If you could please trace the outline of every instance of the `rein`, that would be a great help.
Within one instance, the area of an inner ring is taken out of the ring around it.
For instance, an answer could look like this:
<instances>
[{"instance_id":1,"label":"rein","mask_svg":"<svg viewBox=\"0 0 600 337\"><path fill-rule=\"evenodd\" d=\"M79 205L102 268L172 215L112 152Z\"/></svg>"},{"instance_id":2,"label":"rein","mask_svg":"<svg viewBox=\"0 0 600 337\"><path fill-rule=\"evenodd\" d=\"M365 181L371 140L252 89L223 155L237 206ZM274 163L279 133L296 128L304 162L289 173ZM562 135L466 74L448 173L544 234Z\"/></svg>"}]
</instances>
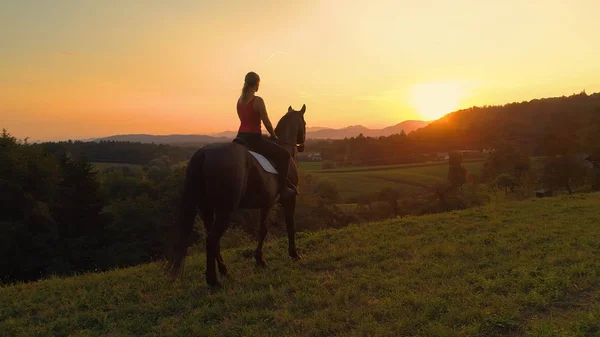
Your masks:
<instances>
[{"instance_id":1,"label":"rein","mask_svg":"<svg viewBox=\"0 0 600 337\"><path fill-rule=\"evenodd\" d=\"M273 141L277 144L281 146L288 146L292 147L298 151L298 152L302 152L304 151L305 143L305 139L303 139L299 144L298 141L294 142L289 142L285 141L278 137L277 140L273 140L273 138L269 137L271 141ZM279 127L284 127L284 125L287 121L292 115L288 112L281 118L276 128L275 129L276 132Z\"/></svg>"},{"instance_id":2,"label":"rein","mask_svg":"<svg viewBox=\"0 0 600 337\"><path fill-rule=\"evenodd\" d=\"M296 147L300 146L304 146L305 143L304 142L300 143L291 143L285 142L280 139L276 140L274 140L274 142L280 145L294 146Z\"/></svg>"}]
</instances>

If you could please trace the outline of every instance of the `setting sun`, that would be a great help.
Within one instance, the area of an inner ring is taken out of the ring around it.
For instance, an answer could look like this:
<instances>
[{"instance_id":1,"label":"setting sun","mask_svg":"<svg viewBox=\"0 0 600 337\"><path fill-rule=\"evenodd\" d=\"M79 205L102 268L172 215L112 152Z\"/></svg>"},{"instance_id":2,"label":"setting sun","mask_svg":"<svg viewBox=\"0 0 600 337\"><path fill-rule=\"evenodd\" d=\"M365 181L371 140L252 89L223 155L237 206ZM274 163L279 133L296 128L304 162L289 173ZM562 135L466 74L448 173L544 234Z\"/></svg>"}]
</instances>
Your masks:
<instances>
[{"instance_id":1,"label":"setting sun","mask_svg":"<svg viewBox=\"0 0 600 337\"><path fill-rule=\"evenodd\" d=\"M412 88L412 104L420 116L427 120L435 120L440 118L446 114L458 109L460 101L463 97L465 92L463 85L453 82L437 82L433 83L418 84Z\"/></svg>"}]
</instances>

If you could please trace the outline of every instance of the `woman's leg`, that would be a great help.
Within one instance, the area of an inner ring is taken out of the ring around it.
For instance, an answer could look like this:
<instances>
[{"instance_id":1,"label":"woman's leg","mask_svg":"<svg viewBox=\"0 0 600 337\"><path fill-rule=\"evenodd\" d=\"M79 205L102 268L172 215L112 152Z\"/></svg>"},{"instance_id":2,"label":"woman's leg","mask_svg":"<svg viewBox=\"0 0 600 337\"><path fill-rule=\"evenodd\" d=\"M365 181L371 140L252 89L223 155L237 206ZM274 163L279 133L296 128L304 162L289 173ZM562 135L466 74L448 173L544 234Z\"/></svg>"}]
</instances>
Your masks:
<instances>
[{"instance_id":1,"label":"woman's leg","mask_svg":"<svg viewBox=\"0 0 600 337\"><path fill-rule=\"evenodd\" d=\"M255 143L256 150L270 159L273 160L277 170L280 183L280 193L284 193L286 196L297 193L294 190L287 187L287 181L291 156L284 148L262 137Z\"/></svg>"}]
</instances>

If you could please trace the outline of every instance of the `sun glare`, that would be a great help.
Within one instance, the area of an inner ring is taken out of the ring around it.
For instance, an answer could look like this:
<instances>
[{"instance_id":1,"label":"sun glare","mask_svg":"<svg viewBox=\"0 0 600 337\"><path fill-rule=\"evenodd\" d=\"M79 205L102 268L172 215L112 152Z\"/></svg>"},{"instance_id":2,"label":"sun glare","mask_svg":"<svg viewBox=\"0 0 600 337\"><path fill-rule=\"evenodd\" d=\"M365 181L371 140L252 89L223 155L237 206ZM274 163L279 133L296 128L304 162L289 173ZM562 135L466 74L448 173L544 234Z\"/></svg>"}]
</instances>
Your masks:
<instances>
[{"instance_id":1,"label":"sun glare","mask_svg":"<svg viewBox=\"0 0 600 337\"><path fill-rule=\"evenodd\" d=\"M460 101L464 95L464 88L460 83L450 82L437 82L433 83L419 84L413 87L412 92L412 103L417 112L426 120L435 120L440 118L449 113L458 109Z\"/></svg>"}]
</instances>

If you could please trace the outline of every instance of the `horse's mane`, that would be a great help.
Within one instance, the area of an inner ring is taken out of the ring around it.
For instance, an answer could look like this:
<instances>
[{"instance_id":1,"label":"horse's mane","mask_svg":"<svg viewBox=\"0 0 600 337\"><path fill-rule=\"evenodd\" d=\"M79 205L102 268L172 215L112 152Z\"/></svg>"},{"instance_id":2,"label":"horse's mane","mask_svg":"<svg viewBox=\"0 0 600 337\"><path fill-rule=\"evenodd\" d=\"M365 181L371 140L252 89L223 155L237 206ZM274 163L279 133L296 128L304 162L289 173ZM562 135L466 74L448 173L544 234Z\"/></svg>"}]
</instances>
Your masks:
<instances>
[{"instance_id":1,"label":"horse's mane","mask_svg":"<svg viewBox=\"0 0 600 337\"><path fill-rule=\"evenodd\" d=\"M277 130L278 129L281 127L282 127L283 123L285 123L287 120L288 119L292 117L292 112L288 112L283 116L281 117L277 124L275 129Z\"/></svg>"}]
</instances>

